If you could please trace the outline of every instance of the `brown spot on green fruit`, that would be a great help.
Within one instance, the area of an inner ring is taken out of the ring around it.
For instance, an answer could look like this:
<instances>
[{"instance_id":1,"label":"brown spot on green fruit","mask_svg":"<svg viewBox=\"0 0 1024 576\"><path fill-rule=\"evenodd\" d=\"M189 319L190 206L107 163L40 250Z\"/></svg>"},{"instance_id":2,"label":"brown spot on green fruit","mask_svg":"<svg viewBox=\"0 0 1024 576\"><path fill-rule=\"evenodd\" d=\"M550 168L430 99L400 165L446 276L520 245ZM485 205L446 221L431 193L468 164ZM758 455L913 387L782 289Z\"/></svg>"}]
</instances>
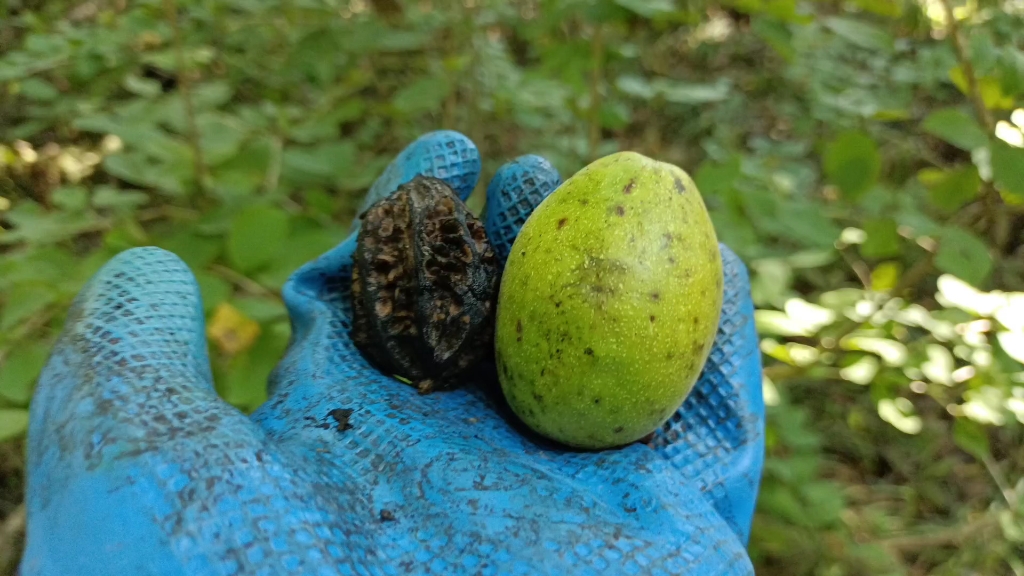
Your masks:
<instances>
[{"instance_id":1,"label":"brown spot on green fruit","mask_svg":"<svg viewBox=\"0 0 1024 576\"><path fill-rule=\"evenodd\" d=\"M533 431L573 448L601 449L627 445L655 432L688 396L707 358L718 325L722 302L720 251L711 221L698 190L683 170L629 151L598 159L566 180L533 211L514 242L513 252L527 249L538 252L536 261L510 260L503 272L496 313L495 351L511 369L498 371L501 387L511 409ZM573 225L553 234L563 217ZM533 392L543 397L542 409ZM528 318L531 331L521 329ZM583 209L589 202L595 209Z\"/></svg>"},{"instance_id":2,"label":"brown spot on green fruit","mask_svg":"<svg viewBox=\"0 0 1024 576\"><path fill-rule=\"evenodd\" d=\"M568 218L564 217L558 220L557 227L559 229L563 229L568 222Z\"/></svg>"}]
</instances>

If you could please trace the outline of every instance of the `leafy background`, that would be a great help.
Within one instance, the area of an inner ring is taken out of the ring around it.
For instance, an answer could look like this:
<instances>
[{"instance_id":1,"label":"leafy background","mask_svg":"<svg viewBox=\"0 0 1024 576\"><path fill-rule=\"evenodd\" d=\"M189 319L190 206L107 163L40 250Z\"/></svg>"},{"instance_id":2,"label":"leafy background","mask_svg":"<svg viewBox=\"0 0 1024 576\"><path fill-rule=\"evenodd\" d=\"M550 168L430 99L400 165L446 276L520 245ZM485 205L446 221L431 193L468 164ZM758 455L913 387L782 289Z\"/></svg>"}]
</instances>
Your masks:
<instances>
[{"instance_id":1,"label":"leafy background","mask_svg":"<svg viewBox=\"0 0 1024 576\"><path fill-rule=\"evenodd\" d=\"M218 392L237 407L250 411L265 398L264 381L287 341L289 328L278 290L291 271L343 239L362 193L397 151L424 131L450 127L471 136L484 154L484 174L469 206L481 211L485 183L501 163L521 153L543 153L567 176L601 155L628 148L677 164L694 174L720 235L750 266L765 363L764 390L768 408L767 461L750 549L760 575L1024 574L1024 134L1024 2L1017 0L311 0L6 0L0 3L0 477L0 572L12 570L22 544L24 431L34 384L70 301L85 280L115 253L133 246L156 245L174 251L190 265L201 285Z\"/></svg>"}]
</instances>

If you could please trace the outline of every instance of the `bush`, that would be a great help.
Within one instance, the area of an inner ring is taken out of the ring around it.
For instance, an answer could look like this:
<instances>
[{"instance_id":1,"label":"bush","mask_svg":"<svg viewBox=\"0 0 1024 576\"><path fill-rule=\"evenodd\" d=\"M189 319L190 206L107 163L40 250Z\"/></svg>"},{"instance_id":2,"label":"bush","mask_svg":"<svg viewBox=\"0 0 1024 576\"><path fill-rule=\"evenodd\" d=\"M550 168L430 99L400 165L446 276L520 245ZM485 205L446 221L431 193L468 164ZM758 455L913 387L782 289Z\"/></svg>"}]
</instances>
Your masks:
<instances>
[{"instance_id":1,"label":"bush","mask_svg":"<svg viewBox=\"0 0 1024 576\"><path fill-rule=\"evenodd\" d=\"M86 279L119 250L153 244L172 250L192 266L202 289L218 393L247 411L266 399L262 384L287 342L290 330L278 291L290 272L343 239L362 193L399 149L424 131L450 127L471 136L485 157L484 173L469 205L479 212L486 183L499 164L522 153L542 153L567 176L603 154L628 148L677 164L695 175L720 235L750 266L765 368L769 452L750 550L761 574L1024 574L1024 454L1021 425L1024 420L1024 140L1024 10L1013 0L816 0L611 0L317 1L207 0L44 2L21 0L0 9L0 358L0 437L18 455L34 384L71 299ZM3 468L0 514L18 519L21 466Z\"/></svg>"}]
</instances>

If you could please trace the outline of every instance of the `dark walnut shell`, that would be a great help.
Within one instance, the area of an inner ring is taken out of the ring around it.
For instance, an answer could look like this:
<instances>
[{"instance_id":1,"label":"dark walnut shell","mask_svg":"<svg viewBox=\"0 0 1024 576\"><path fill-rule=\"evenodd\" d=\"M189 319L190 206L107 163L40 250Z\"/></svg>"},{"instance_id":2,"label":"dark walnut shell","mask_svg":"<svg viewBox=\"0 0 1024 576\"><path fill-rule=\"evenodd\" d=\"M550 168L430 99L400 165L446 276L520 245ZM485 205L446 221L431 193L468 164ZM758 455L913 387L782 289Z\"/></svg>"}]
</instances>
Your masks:
<instances>
[{"instance_id":1,"label":"dark walnut shell","mask_svg":"<svg viewBox=\"0 0 1024 576\"><path fill-rule=\"evenodd\" d=\"M423 393L456 385L458 377L474 366L493 346L494 315L500 270L483 225L444 181L420 175L388 197L374 204L364 214L353 259L352 291L353 305L353 341L364 355L383 372L408 380Z\"/></svg>"}]
</instances>

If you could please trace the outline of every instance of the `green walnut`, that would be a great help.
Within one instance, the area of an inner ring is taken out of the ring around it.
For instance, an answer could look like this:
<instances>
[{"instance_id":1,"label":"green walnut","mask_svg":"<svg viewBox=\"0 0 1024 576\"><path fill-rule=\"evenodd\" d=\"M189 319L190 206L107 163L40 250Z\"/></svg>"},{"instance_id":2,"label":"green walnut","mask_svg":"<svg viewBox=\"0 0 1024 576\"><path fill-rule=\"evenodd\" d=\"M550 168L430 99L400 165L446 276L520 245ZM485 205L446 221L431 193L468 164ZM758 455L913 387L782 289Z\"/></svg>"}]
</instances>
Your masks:
<instances>
[{"instance_id":1,"label":"green walnut","mask_svg":"<svg viewBox=\"0 0 1024 576\"><path fill-rule=\"evenodd\" d=\"M711 350L719 320L723 295L723 269L718 241L703 199L690 176L681 169L634 152L620 152L596 160L572 176L538 206L525 223L512 248L501 281L496 312L495 352L502 392L517 416L534 431L568 446L587 449L612 448L640 440L664 424L681 405L693 387Z\"/></svg>"}]
</instances>

